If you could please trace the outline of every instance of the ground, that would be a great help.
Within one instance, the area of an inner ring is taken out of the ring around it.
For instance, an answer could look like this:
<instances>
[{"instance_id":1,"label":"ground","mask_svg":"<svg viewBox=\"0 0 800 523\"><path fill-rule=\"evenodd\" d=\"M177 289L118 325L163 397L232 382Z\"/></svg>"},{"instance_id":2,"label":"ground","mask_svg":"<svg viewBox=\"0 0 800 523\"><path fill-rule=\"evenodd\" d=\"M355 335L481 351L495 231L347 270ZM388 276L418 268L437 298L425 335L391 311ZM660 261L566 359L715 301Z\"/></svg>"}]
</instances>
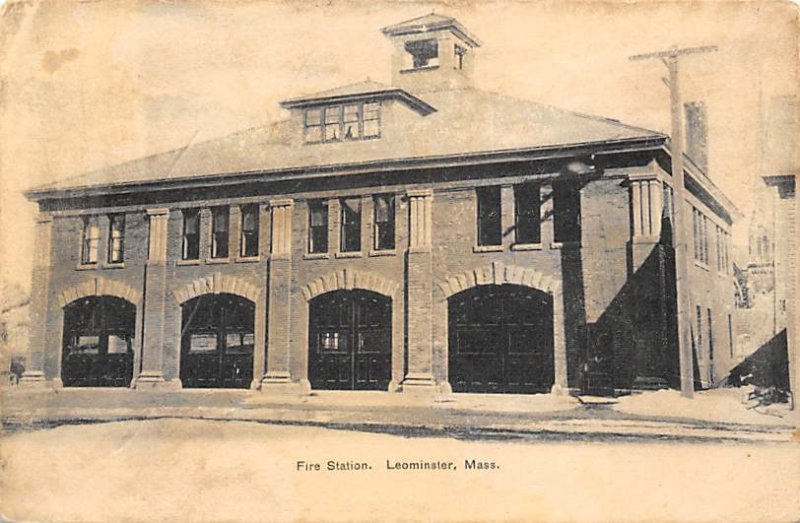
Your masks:
<instances>
[{"instance_id":1,"label":"ground","mask_svg":"<svg viewBox=\"0 0 800 523\"><path fill-rule=\"evenodd\" d=\"M800 513L799 447L770 444L633 443L616 441L575 444L523 440L467 441L445 437L416 437L246 422L161 419L64 426L10 435L3 444L4 466L2 500L6 519L41 521L145 521L432 520L622 521L663 520L700 521L791 521ZM365 463L373 468L359 471L298 471L297 462L320 463L324 470L329 460ZM387 470L387 463L427 460L453 462L456 469L419 471ZM495 470L465 470L465 459L495 464Z\"/></svg>"},{"instance_id":2,"label":"ground","mask_svg":"<svg viewBox=\"0 0 800 523\"><path fill-rule=\"evenodd\" d=\"M321 392L310 396L279 397L244 391L184 391L163 393L120 390L74 389L31 391L13 387L2 392L3 439L0 447L3 469L0 502L5 519L41 521L349 521L356 520L655 521L795 521L800 519L800 439L786 405L752 408L747 389L708 390L687 401L673 391L654 392L617 399L545 395L527 396L459 394L430 398L402 394ZM452 462L452 470L399 470L397 464L422 461ZM327 471L329 460L348 468L363 463L361 470ZM465 462L473 460L477 467L468 470Z\"/></svg>"}]
</instances>

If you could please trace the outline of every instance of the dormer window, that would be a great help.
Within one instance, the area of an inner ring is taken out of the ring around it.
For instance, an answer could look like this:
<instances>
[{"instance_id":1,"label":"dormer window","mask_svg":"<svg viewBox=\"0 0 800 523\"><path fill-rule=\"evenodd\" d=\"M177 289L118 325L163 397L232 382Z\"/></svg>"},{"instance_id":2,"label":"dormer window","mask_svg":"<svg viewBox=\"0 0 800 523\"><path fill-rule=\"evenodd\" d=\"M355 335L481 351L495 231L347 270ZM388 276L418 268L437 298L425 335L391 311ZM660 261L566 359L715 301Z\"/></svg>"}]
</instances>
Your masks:
<instances>
[{"instance_id":1,"label":"dormer window","mask_svg":"<svg viewBox=\"0 0 800 523\"><path fill-rule=\"evenodd\" d=\"M325 107L324 112L325 117L324 119L325 127L324 138L326 142L339 141L342 135L341 124L341 112L342 106L335 106L333 107Z\"/></svg>"},{"instance_id":2,"label":"dormer window","mask_svg":"<svg viewBox=\"0 0 800 523\"><path fill-rule=\"evenodd\" d=\"M381 105L379 101L370 101L310 108L305 110L305 143L323 143L380 138Z\"/></svg>"},{"instance_id":3,"label":"dormer window","mask_svg":"<svg viewBox=\"0 0 800 523\"><path fill-rule=\"evenodd\" d=\"M409 53L412 58L412 68L415 69L430 67L434 67L439 65L439 60L438 41L435 39L426 39L424 40L418 40L410 41L405 43L405 50Z\"/></svg>"}]
</instances>

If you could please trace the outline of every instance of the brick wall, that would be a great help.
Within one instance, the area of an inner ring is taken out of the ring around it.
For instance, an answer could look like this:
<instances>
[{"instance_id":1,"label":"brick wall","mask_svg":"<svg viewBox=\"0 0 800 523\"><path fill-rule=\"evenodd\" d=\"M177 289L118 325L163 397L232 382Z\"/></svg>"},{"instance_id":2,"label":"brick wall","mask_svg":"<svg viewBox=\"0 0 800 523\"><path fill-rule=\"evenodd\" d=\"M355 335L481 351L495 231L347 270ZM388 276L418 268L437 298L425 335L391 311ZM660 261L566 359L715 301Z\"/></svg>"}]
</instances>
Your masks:
<instances>
[{"instance_id":1,"label":"brick wall","mask_svg":"<svg viewBox=\"0 0 800 523\"><path fill-rule=\"evenodd\" d=\"M261 290L263 315L267 316L267 298L278 294L276 274L286 274L285 298L268 301L274 309L269 318L285 317L282 324L263 331L265 347L269 331L286 338L285 361L278 362L274 353L266 358L271 364L284 367L291 381L300 382L308 378L308 289L311 283L345 271L377 276L397 286L391 294L393 311L392 350L392 387L396 388L408 372L415 350L430 351L430 370L437 383L447 382L447 305L442 285L458 275L500 267L526 267L559 284L564 297L564 329L569 387L581 387L583 361L589 346L613 352L618 364L624 359L624 382L629 384L640 368L647 368L654 352L636 347L667 336L664 256L655 260L655 280L648 279L631 295L631 253L630 198L623 168L613 176L590 181L581 189L582 233L580 245L553 243L553 217L545 204L541 244L521 250L514 246L513 184L521 180L498 170L483 172L484 179L475 181L450 170L439 182L430 182L431 174L384 178L379 182L364 179L328 180L323 184L298 183L292 191L272 195L268 186L259 186L260 197L248 189L237 197L221 201L177 201L158 204L169 208L164 317L147 317L143 329L163 329L163 377L169 381L179 377L180 357L181 306L174 292L199 280L224 275ZM78 267L82 224L80 216L56 214L52 227L52 264L47 295L47 331L58 335L47 337L44 367L48 379L57 378L60 371L62 316L59 301L62 291L97 277L113 282L118 281L143 293L148 240L148 218L144 209L136 208L127 213L125 261L123 268L104 268L104 248L97 268ZM259 259L238 260L238 213L232 213L230 259L220 263L210 259L210 205L245 202L261 202ZM475 183L502 185L503 241L497 249L477 249ZM698 268L691 275L692 292L700 304L713 306L715 334L720 353L726 348L727 322L725 317L727 297L725 276L710 277ZM408 190L432 187L431 246L427 255L417 258L408 253L410 212ZM373 253L372 195L390 191L396 194L396 250L383 253ZM357 254L339 254L339 196L362 196L362 251ZM284 260L269 260L272 225L268 202L275 197L291 198L291 256ZM330 198L328 256L308 256L308 199ZM182 208L191 206L206 208L201 215L202 228L199 262L181 263ZM634 296L642 304L650 292L657 309L653 317L645 317L634 307L620 305L621 297ZM610 347L603 346L609 339L591 329L609 315ZM107 245L107 223L102 223L101 247ZM429 310L414 307L429 302ZM409 306L420 315L409 314Z\"/></svg>"}]
</instances>

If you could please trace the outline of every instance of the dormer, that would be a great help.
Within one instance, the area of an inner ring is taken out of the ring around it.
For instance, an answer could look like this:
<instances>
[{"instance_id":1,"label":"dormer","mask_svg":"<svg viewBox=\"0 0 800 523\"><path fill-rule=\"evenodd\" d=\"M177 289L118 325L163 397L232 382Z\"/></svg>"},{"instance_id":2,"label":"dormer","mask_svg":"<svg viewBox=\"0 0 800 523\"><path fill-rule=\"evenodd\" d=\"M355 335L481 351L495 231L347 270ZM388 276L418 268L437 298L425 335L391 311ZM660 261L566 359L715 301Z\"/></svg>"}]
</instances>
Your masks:
<instances>
[{"instance_id":1,"label":"dormer","mask_svg":"<svg viewBox=\"0 0 800 523\"><path fill-rule=\"evenodd\" d=\"M421 99L399 88L367 80L362 82L283 101L280 106L291 111L290 119L293 130L293 142L310 145L315 144L336 144L355 143L383 138L394 122L406 114L424 116L433 113L436 109Z\"/></svg>"},{"instance_id":2,"label":"dormer","mask_svg":"<svg viewBox=\"0 0 800 523\"><path fill-rule=\"evenodd\" d=\"M432 13L428 15L385 27L381 31L394 43L394 52L392 60L392 85L417 93L447 89L470 87L472 83L475 50L481 45L456 19Z\"/></svg>"}]
</instances>

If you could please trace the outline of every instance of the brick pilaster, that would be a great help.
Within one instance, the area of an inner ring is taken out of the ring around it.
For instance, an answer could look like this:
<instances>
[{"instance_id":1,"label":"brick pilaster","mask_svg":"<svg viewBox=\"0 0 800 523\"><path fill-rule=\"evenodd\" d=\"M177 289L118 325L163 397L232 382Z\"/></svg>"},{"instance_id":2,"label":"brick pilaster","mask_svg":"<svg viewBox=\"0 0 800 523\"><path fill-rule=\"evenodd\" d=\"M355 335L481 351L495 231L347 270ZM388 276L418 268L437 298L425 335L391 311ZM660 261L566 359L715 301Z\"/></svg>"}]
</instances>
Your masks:
<instances>
[{"instance_id":1,"label":"brick pilaster","mask_svg":"<svg viewBox=\"0 0 800 523\"><path fill-rule=\"evenodd\" d=\"M557 285L553 290L551 294L553 305L554 367L554 384L552 388L552 393L557 394L563 394L568 392L568 361L566 343L566 337L564 317L565 306L564 299L564 293L561 285Z\"/></svg>"},{"instance_id":2,"label":"brick pilaster","mask_svg":"<svg viewBox=\"0 0 800 523\"><path fill-rule=\"evenodd\" d=\"M52 216L41 214L36 219L34 254L34 261L32 269L32 282L30 316L31 331L30 336L30 343L25 364L25 370L20 381L21 385L29 386L44 385L46 379L44 363L48 336L54 333L47 321L49 304L48 300L49 280L51 265L52 224L53 220ZM60 384L60 376L46 376L50 380L55 380L54 386Z\"/></svg>"},{"instance_id":3,"label":"brick pilaster","mask_svg":"<svg viewBox=\"0 0 800 523\"><path fill-rule=\"evenodd\" d=\"M408 369L402 384L403 392L435 392L435 380L433 374L433 304L431 223L433 194L431 190L415 190L407 192L410 203L409 238L409 246L407 260L407 291L408 301L407 305L408 327Z\"/></svg>"},{"instance_id":4,"label":"brick pilaster","mask_svg":"<svg viewBox=\"0 0 800 523\"><path fill-rule=\"evenodd\" d=\"M290 350L292 313L291 306L292 248L292 227L293 199L281 199L270 202L272 217L272 232L271 251L269 264L268 305L269 310L267 364L267 371L261 383L261 389L265 392L275 392L288 391L296 387L286 387L299 384L293 382L290 370Z\"/></svg>"},{"instance_id":5,"label":"brick pilaster","mask_svg":"<svg viewBox=\"0 0 800 523\"><path fill-rule=\"evenodd\" d=\"M266 354L267 350L266 345L268 318L268 305L269 295L266 289L262 289L255 307L255 326L254 335L255 339L253 367L253 380L251 384L251 389L258 389L266 372ZM268 229L270 225L268 205L259 205L259 256L266 256L268 242L270 235ZM258 263L259 271L263 268L262 264Z\"/></svg>"},{"instance_id":6,"label":"brick pilaster","mask_svg":"<svg viewBox=\"0 0 800 523\"><path fill-rule=\"evenodd\" d=\"M149 223L148 258L145 264L144 320L141 360L142 369L136 378L134 386L138 390L146 389L163 388L166 384L163 370L164 360L166 295L167 289L167 241L169 214L169 208L147 209ZM174 388L181 387L176 379L169 387Z\"/></svg>"}]
</instances>

